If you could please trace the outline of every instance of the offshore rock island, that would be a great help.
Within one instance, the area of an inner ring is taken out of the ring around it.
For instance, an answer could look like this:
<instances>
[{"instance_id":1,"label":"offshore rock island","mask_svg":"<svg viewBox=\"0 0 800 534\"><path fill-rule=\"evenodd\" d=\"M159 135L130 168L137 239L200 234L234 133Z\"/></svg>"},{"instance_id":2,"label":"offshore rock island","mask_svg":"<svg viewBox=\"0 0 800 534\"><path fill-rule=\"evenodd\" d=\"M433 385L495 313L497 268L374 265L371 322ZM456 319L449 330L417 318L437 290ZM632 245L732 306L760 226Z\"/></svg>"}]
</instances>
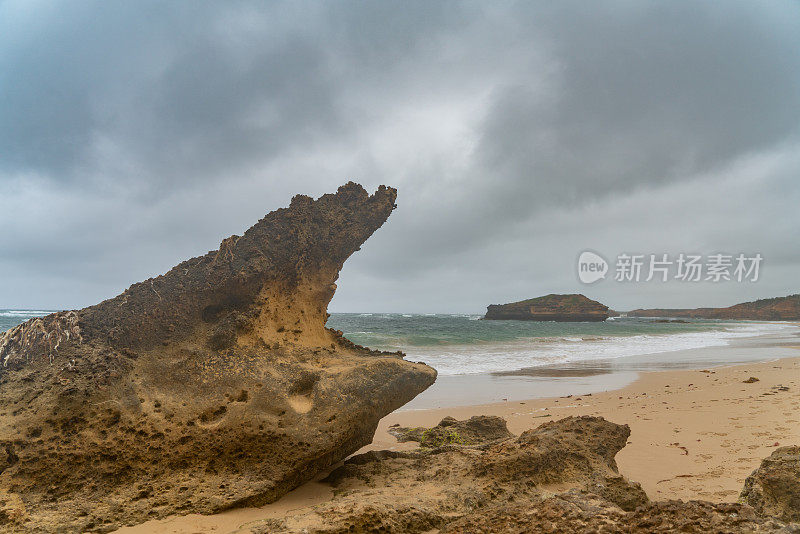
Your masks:
<instances>
[{"instance_id":1,"label":"offshore rock island","mask_svg":"<svg viewBox=\"0 0 800 534\"><path fill-rule=\"evenodd\" d=\"M131 286L119 296L81 310L56 313L28 321L0 335L0 530L79 532L102 531L176 513L210 513L238 506L268 504L371 441L379 419L401 406L433 383L437 373L429 367L404 360L401 353L381 353L352 344L338 332L326 328L327 310L342 265L388 218L395 206L396 189L381 186L371 197L360 185L351 182L316 200L302 194L294 197L289 207L271 212L243 234L222 240L219 250L182 262L165 274Z\"/></svg>"},{"instance_id":2,"label":"offshore rock island","mask_svg":"<svg viewBox=\"0 0 800 534\"><path fill-rule=\"evenodd\" d=\"M568 322L603 321L616 313L610 311L608 307L581 294L551 294L546 296L500 305L489 305L484 320L515 320Z\"/></svg>"}]
</instances>

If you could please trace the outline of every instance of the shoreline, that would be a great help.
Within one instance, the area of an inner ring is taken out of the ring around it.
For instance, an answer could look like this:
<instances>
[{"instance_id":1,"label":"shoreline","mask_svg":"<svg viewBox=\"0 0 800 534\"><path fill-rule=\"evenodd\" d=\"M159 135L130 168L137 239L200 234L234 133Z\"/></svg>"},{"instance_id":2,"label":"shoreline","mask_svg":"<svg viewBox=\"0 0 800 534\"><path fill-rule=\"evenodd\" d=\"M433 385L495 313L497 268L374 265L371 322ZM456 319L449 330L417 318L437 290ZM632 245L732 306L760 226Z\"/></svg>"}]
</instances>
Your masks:
<instances>
[{"instance_id":1,"label":"shoreline","mask_svg":"<svg viewBox=\"0 0 800 534\"><path fill-rule=\"evenodd\" d=\"M511 433L518 434L544 422L570 416L595 415L619 424L628 424L632 431L629 443L617 456L620 473L641 484L651 499L698 499L719 502L735 501L746 477L778 446L800 444L800 353L793 357L776 358L770 361L717 367L708 369L642 372L637 380L621 388L602 392L478 405L395 412L381 420L373 442L357 452L382 449L403 450L413 448L413 443L399 443L387 432L390 425L431 427L445 416L465 419L475 415L496 415L506 418ZM757 382L743 383L752 376L758 378Z\"/></svg>"},{"instance_id":2,"label":"shoreline","mask_svg":"<svg viewBox=\"0 0 800 534\"><path fill-rule=\"evenodd\" d=\"M382 449L405 450L414 448L415 443L400 443L387 431L391 425L432 427L447 415L464 420L474 415L497 415L506 418L510 432L517 434L551 420L580 415L598 415L618 424L628 424L632 432L628 444L616 457L620 473L641 484L652 500L697 499L718 502L736 502L744 480L777 446L800 444L800 363L800 351L794 356L777 357L771 361L752 362L697 369L641 371L636 379L621 388L603 392L462 406L395 411L381 420L372 442L356 453ZM293 510L326 502L334 492L329 485L320 482L324 473L314 481L302 485L274 503L258 508L240 508L208 516L197 515L177 516L120 529L116 532L131 534L154 533L185 534L200 532L248 532L247 524L261 519L283 517ZM793 345L782 345L794 353L800 348L800 341ZM751 375L758 378L758 382L744 383Z\"/></svg>"},{"instance_id":3,"label":"shoreline","mask_svg":"<svg viewBox=\"0 0 800 534\"><path fill-rule=\"evenodd\" d=\"M602 358L541 365L510 371L449 375L440 375L432 386L398 410L405 411L481 406L508 401L523 401L556 397L572 394L593 394L621 389L634 383L642 373L722 367L732 365L758 363L795 355L792 346L800 345L800 323L780 323L790 328L778 332L764 333L729 339L726 344L659 352L644 353L611 358Z\"/></svg>"}]
</instances>

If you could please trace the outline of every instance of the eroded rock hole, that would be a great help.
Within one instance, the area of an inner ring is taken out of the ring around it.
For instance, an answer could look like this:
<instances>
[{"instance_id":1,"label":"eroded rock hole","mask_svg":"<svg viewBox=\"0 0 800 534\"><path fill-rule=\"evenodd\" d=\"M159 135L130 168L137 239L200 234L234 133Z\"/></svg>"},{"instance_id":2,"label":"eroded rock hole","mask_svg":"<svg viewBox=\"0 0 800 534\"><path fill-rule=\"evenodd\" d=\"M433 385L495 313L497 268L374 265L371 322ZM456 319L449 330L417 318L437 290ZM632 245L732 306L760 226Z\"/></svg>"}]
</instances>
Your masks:
<instances>
[{"instance_id":1,"label":"eroded rock hole","mask_svg":"<svg viewBox=\"0 0 800 534\"><path fill-rule=\"evenodd\" d=\"M222 418L225 414L227 412L227 408L225 406L221 406L214 410L209 409L204 412L199 416L198 420L202 423L206 424L215 422Z\"/></svg>"},{"instance_id":2,"label":"eroded rock hole","mask_svg":"<svg viewBox=\"0 0 800 534\"><path fill-rule=\"evenodd\" d=\"M300 395L307 396L311 394L315 385L319 380L319 375L315 373L304 373L293 384L289 391L290 395Z\"/></svg>"},{"instance_id":3,"label":"eroded rock hole","mask_svg":"<svg viewBox=\"0 0 800 534\"><path fill-rule=\"evenodd\" d=\"M204 322L209 323L215 322L218 319L224 308L221 304L214 304L205 307L201 313L201 317Z\"/></svg>"}]
</instances>

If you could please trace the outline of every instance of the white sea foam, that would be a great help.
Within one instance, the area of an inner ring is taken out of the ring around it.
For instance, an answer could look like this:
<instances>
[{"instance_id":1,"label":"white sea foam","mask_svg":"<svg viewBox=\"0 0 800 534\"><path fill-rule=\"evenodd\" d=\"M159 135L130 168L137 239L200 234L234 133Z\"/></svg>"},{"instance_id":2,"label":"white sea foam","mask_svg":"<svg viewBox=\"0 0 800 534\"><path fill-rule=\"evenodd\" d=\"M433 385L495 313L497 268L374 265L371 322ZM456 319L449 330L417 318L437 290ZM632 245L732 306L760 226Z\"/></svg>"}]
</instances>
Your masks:
<instances>
[{"instance_id":1,"label":"white sea foam","mask_svg":"<svg viewBox=\"0 0 800 534\"><path fill-rule=\"evenodd\" d=\"M42 310L0 310L0 316L5 317L34 317L46 315L53 313L52 311Z\"/></svg>"},{"instance_id":2,"label":"white sea foam","mask_svg":"<svg viewBox=\"0 0 800 534\"><path fill-rule=\"evenodd\" d=\"M628 336L606 336L530 338L511 342L427 347L403 347L409 360L421 360L435 368L442 375L473 374L515 370L551 364L601 360L727 345L733 339L773 333L797 327L788 324L770 323L752 323L741 325L732 325L722 330L665 334L644 334Z\"/></svg>"}]
</instances>

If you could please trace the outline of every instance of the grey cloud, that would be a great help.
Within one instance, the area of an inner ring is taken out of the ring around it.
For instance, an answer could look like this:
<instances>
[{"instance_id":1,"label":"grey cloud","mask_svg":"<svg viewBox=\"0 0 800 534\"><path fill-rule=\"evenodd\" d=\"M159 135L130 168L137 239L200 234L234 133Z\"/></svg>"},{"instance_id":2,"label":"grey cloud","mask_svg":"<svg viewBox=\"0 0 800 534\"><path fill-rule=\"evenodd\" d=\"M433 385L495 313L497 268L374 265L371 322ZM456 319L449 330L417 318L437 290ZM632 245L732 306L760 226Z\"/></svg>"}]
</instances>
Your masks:
<instances>
[{"instance_id":1,"label":"grey cloud","mask_svg":"<svg viewBox=\"0 0 800 534\"><path fill-rule=\"evenodd\" d=\"M454 5L418 3L401 12L380 4L328 5L309 3L274 3L238 2L213 4L144 2L135 4L94 2L76 7L66 2L59 5L35 34L21 37L0 61L6 79L0 138L0 169L9 172L32 169L60 180L89 176L99 170L123 174L160 192L173 185L184 186L237 173L293 151L308 152L351 136L365 116L344 103L346 95L366 90L386 91L387 74L400 57L418 57L417 41L434 36L457 9ZM115 158L132 163L132 170L114 164Z\"/></svg>"},{"instance_id":2,"label":"grey cloud","mask_svg":"<svg viewBox=\"0 0 800 534\"><path fill-rule=\"evenodd\" d=\"M223 37L212 32L216 19L235 5L202 6L194 3L96 3L75 12L72 4L64 3L41 34L24 41L14 56L4 58L3 67L10 81L4 90L3 125L0 147L5 172L34 169L61 180L96 171L91 165L115 166L93 151L98 141L112 147L109 157L124 156L135 161L135 179L152 181L162 186L172 181L186 181L234 171L230 163L274 154L294 143L313 141L315 135L335 136L337 120L320 45L289 36L276 42L255 41L253 50L229 50ZM270 12L253 14L268 18Z\"/></svg>"},{"instance_id":3,"label":"grey cloud","mask_svg":"<svg viewBox=\"0 0 800 534\"><path fill-rule=\"evenodd\" d=\"M352 299L333 302L341 310L370 311L370 300L378 293L396 309L417 312L483 312L487 304L511 301L523 297L558 292L582 292L620 310L652 305L654 301L665 307L724 306L747 300L796 292L796 275L789 274L800 265L796 247L792 245L800 226L794 207L800 198L800 188L795 181L800 169L797 144L775 154L741 161L695 181L674 182L659 189L641 189L624 196L610 196L577 206L545 207L524 223L496 230L496 239L485 241L408 275L391 271L389 275L376 277L374 268L366 269L363 260L379 261L381 240L366 244L357 261L344 267L340 288L364 288L363 292L354 290ZM609 279L590 286L577 282L575 262L579 253L587 249L597 250L613 263L619 253L653 254L708 253L761 253L765 260L759 283L619 283ZM431 294L447 296L437 300L418 297ZM383 288L388 284L395 290L390 292ZM787 183L794 176L795 184Z\"/></svg>"},{"instance_id":4,"label":"grey cloud","mask_svg":"<svg viewBox=\"0 0 800 534\"><path fill-rule=\"evenodd\" d=\"M161 272L184 257L203 253L299 192L319 195L352 178L372 188L383 182L399 187L398 211L346 266L334 306L409 309L415 301L427 311L473 309L494 294L577 289L565 266L585 241L601 242L601 232L614 232L612 240L672 245L667 227L675 225L703 246L765 247L781 266L800 266L796 248L781 246L800 226L791 204L800 192L792 164L751 163L754 182L729 200L749 212L734 234L718 222L738 214L721 203L710 183L742 183L722 179L754 155L796 151L800 116L800 8L793 2L752 3L508 2L385 2L55 3L38 10L10 1L0 6L0 304L79 306L112 294L132 281ZM671 192L676 185L712 212L687 226ZM647 205L632 216L640 231L634 237L625 228L633 197ZM605 220L586 215L599 204L607 209ZM59 283L71 283L81 291L52 292ZM552 224L560 212L576 224ZM772 235L758 226L761 220L771 220Z\"/></svg>"},{"instance_id":5,"label":"grey cloud","mask_svg":"<svg viewBox=\"0 0 800 534\"><path fill-rule=\"evenodd\" d=\"M545 9L531 9L532 33L547 33L559 65L554 97L546 99L528 88L536 72L522 72L518 81L498 92L484 123L478 153L481 174L499 179L488 192L497 196L503 218L528 216L532 205L579 202L622 191L687 179L797 135L800 116L800 54L797 47L800 16L796 5L772 14L753 4L727 4L723 10L709 4L673 2L625 9L615 2L589 11L577 4L551 4Z\"/></svg>"},{"instance_id":6,"label":"grey cloud","mask_svg":"<svg viewBox=\"0 0 800 534\"><path fill-rule=\"evenodd\" d=\"M608 4L595 10L565 9L565 4L552 4L538 20L536 28L549 34L561 64L558 95L550 105L543 105L520 84L500 93L489 116L481 145L488 168L505 169L519 181L548 186L536 177L562 181L561 190L551 192L567 201L636 185L683 178L727 162L742 154L762 149L797 132L800 119L800 56L796 49L800 20L797 5L772 13L752 3L730 3L723 10L710 4L674 2L620 10L620 4Z\"/></svg>"},{"instance_id":7,"label":"grey cloud","mask_svg":"<svg viewBox=\"0 0 800 534\"><path fill-rule=\"evenodd\" d=\"M471 59L477 61L487 49L508 68L486 82L491 89L482 120L475 125L476 144L468 166L434 202L414 211L402 222L416 231L395 233L403 248L418 250L416 256L399 258L387 252L380 266L410 277L432 260L448 261L454 253L475 249L553 205L576 206L612 195L625 195L642 188L659 188L676 181L690 181L752 153L797 140L800 112L800 9L793 3L770 4L768 8L747 3L720 5L680 2L661 4L600 3L587 10L583 3L558 3L516 5L512 18L487 19L483 31L503 42L503 50L475 46ZM432 192L439 187L438 179L431 186L423 181L419 186Z\"/></svg>"}]
</instances>

